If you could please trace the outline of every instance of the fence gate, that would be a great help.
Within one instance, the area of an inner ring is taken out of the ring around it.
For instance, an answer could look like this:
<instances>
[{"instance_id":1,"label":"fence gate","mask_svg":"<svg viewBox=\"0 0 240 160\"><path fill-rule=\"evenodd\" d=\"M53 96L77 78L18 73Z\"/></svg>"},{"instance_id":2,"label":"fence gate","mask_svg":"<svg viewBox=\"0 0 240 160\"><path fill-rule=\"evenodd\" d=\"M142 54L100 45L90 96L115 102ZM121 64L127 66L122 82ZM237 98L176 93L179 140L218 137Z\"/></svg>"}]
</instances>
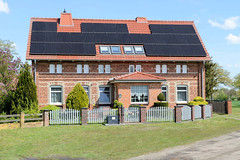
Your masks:
<instances>
[{"instance_id":1,"label":"fence gate","mask_svg":"<svg viewBox=\"0 0 240 160\"><path fill-rule=\"evenodd\" d=\"M88 123L103 123L105 120L106 122L107 116L111 115L115 116L118 115L118 110L109 108L95 108L97 109L89 110L88 113Z\"/></svg>"},{"instance_id":2,"label":"fence gate","mask_svg":"<svg viewBox=\"0 0 240 160\"><path fill-rule=\"evenodd\" d=\"M197 119L203 118L202 117L202 113L201 106L194 106L195 108L195 113L194 116L195 114L194 118Z\"/></svg>"},{"instance_id":3,"label":"fence gate","mask_svg":"<svg viewBox=\"0 0 240 160\"><path fill-rule=\"evenodd\" d=\"M212 106L210 105L205 105L205 114L206 118L210 118L211 116L212 110Z\"/></svg>"},{"instance_id":4,"label":"fence gate","mask_svg":"<svg viewBox=\"0 0 240 160\"><path fill-rule=\"evenodd\" d=\"M146 116L147 122L167 121L174 121L175 117L174 119L174 109L173 109L166 107L153 107L147 110L147 118Z\"/></svg>"},{"instance_id":5,"label":"fence gate","mask_svg":"<svg viewBox=\"0 0 240 160\"><path fill-rule=\"evenodd\" d=\"M60 109L58 110L53 110L49 112L50 114L49 119L49 123L52 124L80 124L80 112L79 110L69 109Z\"/></svg>"},{"instance_id":6,"label":"fence gate","mask_svg":"<svg viewBox=\"0 0 240 160\"><path fill-rule=\"evenodd\" d=\"M182 120L191 120L191 107L187 106L183 106L182 111Z\"/></svg>"},{"instance_id":7,"label":"fence gate","mask_svg":"<svg viewBox=\"0 0 240 160\"><path fill-rule=\"evenodd\" d=\"M124 122L140 122L140 108L138 107L131 107L127 108L124 108Z\"/></svg>"}]
</instances>

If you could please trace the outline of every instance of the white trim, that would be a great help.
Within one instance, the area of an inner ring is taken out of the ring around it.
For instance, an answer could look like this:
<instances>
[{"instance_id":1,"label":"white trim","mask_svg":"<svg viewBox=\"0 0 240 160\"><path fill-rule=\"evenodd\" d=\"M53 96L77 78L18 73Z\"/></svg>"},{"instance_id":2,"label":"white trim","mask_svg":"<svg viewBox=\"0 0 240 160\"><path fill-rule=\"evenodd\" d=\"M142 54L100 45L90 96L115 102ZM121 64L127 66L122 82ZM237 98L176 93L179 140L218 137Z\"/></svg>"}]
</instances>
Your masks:
<instances>
[{"instance_id":1,"label":"white trim","mask_svg":"<svg viewBox=\"0 0 240 160\"><path fill-rule=\"evenodd\" d=\"M50 95L49 93L50 100L49 104L54 105L63 105L63 96L64 95L63 92L63 86L59 85L52 85L49 87L49 91ZM61 92L61 100L62 102L54 103L52 103L51 94L52 93L51 88L61 88L61 91L53 91L56 92Z\"/></svg>"},{"instance_id":2,"label":"white trim","mask_svg":"<svg viewBox=\"0 0 240 160\"><path fill-rule=\"evenodd\" d=\"M162 90L163 92L162 87L166 87L165 93L166 91L166 95L165 99L167 99L163 102L167 102L168 100L168 86L166 85L162 85L161 88L161 93L163 93Z\"/></svg>"},{"instance_id":3,"label":"white trim","mask_svg":"<svg viewBox=\"0 0 240 160\"><path fill-rule=\"evenodd\" d=\"M188 85L176 85L176 103L182 103L183 104L188 103ZM178 92L177 87L186 87L186 90L182 90L182 91L186 91L186 101L178 101Z\"/></svg>"}]
</instances>

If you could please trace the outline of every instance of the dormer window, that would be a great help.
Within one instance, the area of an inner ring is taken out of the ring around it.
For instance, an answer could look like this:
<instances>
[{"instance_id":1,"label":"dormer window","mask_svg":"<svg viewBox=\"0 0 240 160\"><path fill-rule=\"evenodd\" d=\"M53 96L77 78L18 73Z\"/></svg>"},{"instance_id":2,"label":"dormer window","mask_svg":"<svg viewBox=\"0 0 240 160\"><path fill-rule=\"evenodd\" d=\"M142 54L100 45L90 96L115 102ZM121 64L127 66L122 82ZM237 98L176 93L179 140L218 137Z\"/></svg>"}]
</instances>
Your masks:
<instances>
[{"instance_id":1,"label":"dormer window","mask_svg":"<svg viewBox=\"0 0 240 160\"><path fill-rule=\"evenodd\" d=\"M143 46L134 46L135 53L137 54L141 53L139 54L144 53L145 53L144 50Z\"/></svg>"},{"instance_id":2,"label":"dormer window","mask_svg":"<svg viewBox=\"0 0 240 160\"><path fill-rule=\"evenodd\" d=\"M105 54L110 54L110 50L109 46L100 46L100 53Z\"/></svg>"},{"instance_id":3,"label":"dormer window","mask_svg":"<svg viewBox=\"0 0 240 160\"><path fill-rule=\"evenodd\" d=\"M111 52L112 54L116 54L121 53L121 51L120 46L111 46Z\"/></svg>"},{"instance_id":4,"label":"dormer window","mask_svg":"<svg viewBox=\"0 0 240 160\"><path fill-rule=\"evenodd\" d=\"M134 51L133 46L123 46L124 50L124 53L129 54L134 54Z\"/></svg>"}]
</instances>

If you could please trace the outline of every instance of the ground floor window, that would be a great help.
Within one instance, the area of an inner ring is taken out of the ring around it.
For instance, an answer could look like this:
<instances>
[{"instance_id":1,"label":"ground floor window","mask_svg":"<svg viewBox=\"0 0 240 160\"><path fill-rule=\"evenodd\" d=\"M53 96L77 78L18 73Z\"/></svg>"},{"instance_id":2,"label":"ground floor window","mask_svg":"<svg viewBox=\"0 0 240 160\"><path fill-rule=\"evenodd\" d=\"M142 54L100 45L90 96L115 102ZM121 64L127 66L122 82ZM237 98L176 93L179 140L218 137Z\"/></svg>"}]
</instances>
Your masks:
<instances>
[{"instance_id":1,"label":"ground floor window","mask_svg":"<svg viewBox=\"0 0 240 160\"><path fill-rule=\"evenodd\" d=\"M187 86L185 85L178 85L177 88L177 102L187 102Z\"/></svg>"},{"instance_id":2,"label":"ground floor window","mask_svg":"<svg viewBox=\"0 0 240 160\"><path fill-rule=\"evenodd\" d=\"M51 92L50 95L51 104L62 104L62 86L51 86L50 91Z\"/></svg>"},{"instance_id":3,"label":"ground floor window","mask_svg":"<svg viewBox=\"0 0 240 160\"><path fill-rule=\"evenodd\" d=\"M100 95L99 99L99 103L105 104L104 103L106 104L111 102L110 99L110 87L108 86L102 86L100 87L99 88Z\"/></svg>"},{"instance_id":4,"label":"ground floor window","mask_svg":"<svg viewBox=\"0 0 240 160\"><path fill-rule=\"evenodd\" d=\"M134 103L147 103L148 101L148 86L131 86L131 102Z\"/></svg>"},{"instance_id":5,"label":"ground floor window","mask_svg":"<svg viewBox=\"0 0 240 160\"><path fill-rule=\"evenodd\" d=\"M161 91L162 93L165 97L165 101L167 101L167 87L168 86L164 85L161 87Z\"/></svg>"}]
</instances>

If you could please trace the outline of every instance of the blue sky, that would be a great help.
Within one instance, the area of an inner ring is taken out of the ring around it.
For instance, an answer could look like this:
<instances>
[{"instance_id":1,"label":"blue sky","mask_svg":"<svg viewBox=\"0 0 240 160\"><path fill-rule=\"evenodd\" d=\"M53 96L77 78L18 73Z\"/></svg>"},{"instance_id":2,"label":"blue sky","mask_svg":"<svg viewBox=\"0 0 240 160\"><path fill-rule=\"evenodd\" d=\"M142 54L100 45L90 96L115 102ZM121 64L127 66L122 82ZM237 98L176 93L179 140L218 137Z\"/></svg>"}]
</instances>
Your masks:
<instances>
[{"instance_id":1,"label":"blue sky","mask_svg":"<svg viewBox=\"0 0 240 160\"><path fill-rule=\"evenodd\" d=\"M17 51L22 60L25 60L25 58L30 21L31 17L59 17L64 8L73 15L73 18L110 19L134 19L137 17L146 17L150 20L194 20L198 30L208 51L214 62L218 63L231 73L232 77L240 72L240 14L239 10L240 2L239 0L230 0L226 1L214 0L135 0L101 0L67 0L69 1L61 0L0 0L0 39L13 41L16 45Z\"/></svg>"}]
</instances>

